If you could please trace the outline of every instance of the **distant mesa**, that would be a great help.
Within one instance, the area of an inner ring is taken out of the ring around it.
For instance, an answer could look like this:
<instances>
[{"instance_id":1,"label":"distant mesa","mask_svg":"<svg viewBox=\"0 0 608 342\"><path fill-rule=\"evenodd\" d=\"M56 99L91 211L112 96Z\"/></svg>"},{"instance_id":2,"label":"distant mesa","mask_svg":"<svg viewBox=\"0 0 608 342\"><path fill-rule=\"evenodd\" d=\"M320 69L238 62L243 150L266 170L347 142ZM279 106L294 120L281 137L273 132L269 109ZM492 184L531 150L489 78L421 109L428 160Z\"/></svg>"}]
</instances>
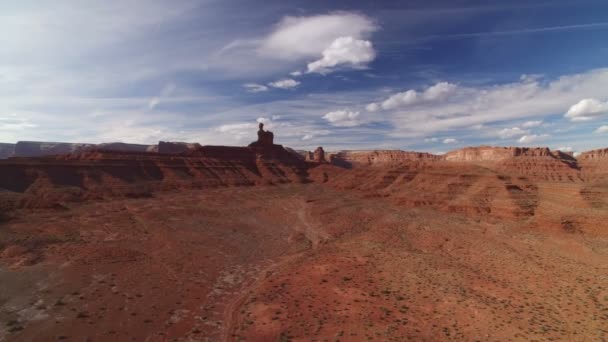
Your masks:
<instances>
[{"instance_id":1,"label":"distant mesa","mask_svg":"<svg viewBox=\"0 0 608 342\"><path fill-rule=\"evenodd\" d=\"M13 155L15 147L15 144L4 143L0 143L0 159L5 159Z\"/></svg>"},{"instance_id":2,"label":"distant mesa","mask_svg":"<svg viewBox=\"0 0 608 342\"><path fill-rule=\"evenodd\" d=\"M158 153L169 154L177 154L184 153L195 150L200 149L202 146L198 143L173 142L159 141L157 149Z\"/></svg>"}]
</instances>

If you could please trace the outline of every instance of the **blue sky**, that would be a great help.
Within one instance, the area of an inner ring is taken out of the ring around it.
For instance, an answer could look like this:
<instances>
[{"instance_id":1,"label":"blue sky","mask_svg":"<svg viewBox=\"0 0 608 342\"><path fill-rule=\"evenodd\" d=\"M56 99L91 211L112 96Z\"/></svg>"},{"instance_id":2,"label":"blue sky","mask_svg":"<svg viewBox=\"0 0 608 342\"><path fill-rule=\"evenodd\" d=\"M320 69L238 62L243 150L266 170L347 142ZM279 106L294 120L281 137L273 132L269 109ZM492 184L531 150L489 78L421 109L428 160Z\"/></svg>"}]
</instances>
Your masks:
<instances>
[{"instance_id":1,"label":"blue sky","mask_svg":"<svg viewBox=\"0 0 608 342\"><path fill-rule=\"evenodd\" d=\"M608 1L455 1L213 1L199 0L97 1L23 1L0 2L0 141L36 140L98 143L114 141L153 143L162 140L199 142L203 144L245 145L255 138L257 122L264 122L275 134L277 143L308 150L320 145L329 150L381 148L441 152L469 145L542 146L578 151L608 146Z\"/></svg>"}]
</instances>

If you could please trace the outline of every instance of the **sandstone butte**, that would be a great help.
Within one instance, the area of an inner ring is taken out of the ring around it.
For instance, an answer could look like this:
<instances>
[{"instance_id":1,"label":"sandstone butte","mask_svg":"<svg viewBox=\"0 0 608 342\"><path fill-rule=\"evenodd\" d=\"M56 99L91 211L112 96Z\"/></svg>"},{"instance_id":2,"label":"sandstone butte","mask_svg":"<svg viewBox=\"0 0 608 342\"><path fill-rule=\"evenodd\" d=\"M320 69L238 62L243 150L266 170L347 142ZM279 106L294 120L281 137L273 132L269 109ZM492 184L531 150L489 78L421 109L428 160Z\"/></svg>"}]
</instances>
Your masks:
<instances>
[{"instance_id":1,"label":"sandstone butte","mask_svg":"<svg viewBox=\"0 0 608 342\"><path fill-rule=\"evenodd\" d=\"M204 341L411 340L438 341L465 340L607 340L608 329L608 149L591 150L577 155L540 148L472 146L441 155L393 150L347 151L296 151L275 143L273 134L260 125L255 142L243 147L217 146L162 141L155 145L22 142L0 146L0 185L0 341L105 340L131 341L200 340Z\"/></svg>"}]
</instances>

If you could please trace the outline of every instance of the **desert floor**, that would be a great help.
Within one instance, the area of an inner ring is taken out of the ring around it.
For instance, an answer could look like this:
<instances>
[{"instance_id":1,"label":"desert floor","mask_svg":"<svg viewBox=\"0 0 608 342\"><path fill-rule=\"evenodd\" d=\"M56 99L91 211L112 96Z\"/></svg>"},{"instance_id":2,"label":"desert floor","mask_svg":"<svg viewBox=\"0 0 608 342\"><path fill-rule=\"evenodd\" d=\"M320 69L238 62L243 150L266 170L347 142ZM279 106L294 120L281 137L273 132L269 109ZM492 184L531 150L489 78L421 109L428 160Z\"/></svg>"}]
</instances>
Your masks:
<instances>
[{"instance_id":1,"label":"desert floor","mask_svg":"<svg viewBox=\"0 0 608 342\"><path fill-rule=\"evenodd\" d=\"M465 340L472 341L602 341L608 339L608 238L572 232L540 229L531 219L496 220L491 217L472 217L428 209L399 207L382 198L369 197L316 184L255 187L239 187L154 194L151 198L94 201L51 209L18 211L12 219L0 224L0 340L9 341L224 341L308 341Z\"/></svg>"}]
</instances>

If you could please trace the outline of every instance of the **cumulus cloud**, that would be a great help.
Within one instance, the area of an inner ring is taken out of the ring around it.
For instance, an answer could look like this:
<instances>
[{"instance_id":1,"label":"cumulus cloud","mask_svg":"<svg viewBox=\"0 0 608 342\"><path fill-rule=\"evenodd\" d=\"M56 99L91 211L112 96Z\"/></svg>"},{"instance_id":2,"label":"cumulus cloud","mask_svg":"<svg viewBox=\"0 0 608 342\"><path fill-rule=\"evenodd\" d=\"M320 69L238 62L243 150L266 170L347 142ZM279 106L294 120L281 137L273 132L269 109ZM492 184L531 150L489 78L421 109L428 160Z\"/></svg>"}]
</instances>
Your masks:
<instances>
[{"instance_id":1,"label":"cumulus cloud","mask_svg":"<svg viewBox=\"0 0 608 342\"><path fill-rule=\"evenodd\" d=\"M370 41L357 39L349 36L347 37L340 37L333 41L322 53L322 58L308 64L307 69L307 73L318 73L325 74L334 70L334 68L341 66L346 66L354 68L362 68L375 59L376 53Z\"/></svg>"},{"instance_id":2,"label":"cumulus cloud","mask_svg":"<svg viewBox=\"0 0 608 342\"><path fill-rule=\"evenodd\" d=\"M247 83L242 85L245 88L247 92L254 93L264 92L269 90L269 88L267 86L259 84L253 83Z\"/></svg>"},{"instance_id":3,"label":"cumulus cloud","mask_svg":"<svg viewBox=\"0 0 608 342\"><path fill-rule=\"evenodd\" d=\"M522 126L522 127L527 128L532 128L537 127L543 124L543 121L541 120L537 121L528 121L523 123Z\"/></svg>"},{"instance_id":4,"label":"cumulus cloud","mask_svg":"<svg viewBox=\"0 0 608 342\"><path fill-rule=\"evenodd\" d=\"M603 102L599 100L592 98L588 98L580 101L571 107L565 115L570 121L587 121L592 120L600 116L608 114L608 101Z\"/></svg>"},{"instance_id":5,"label":"cumulus cloud","mask_svg":"<svg viewBox=\"0 0 608 342\"><path fill-rule=\"evenodd\" d=\"M564 152L573 152L573 148L569 146L561 146L563 147L559 147L557 150Z\"/></svg>"},{"instance_id":6,"label":"cumulus cloud","mask_svg":"<svg viewBox=\"0 0 608 342\"><path fill-rule=\"evenodd\" d=\"M594 131L596 133L601 134L608 133L608 125L604 125L602 126L601 126Z\"/></svg>"},{"instance_id":7,"label":"cumulus cloud","mask_svg":"<svg viewBox=\"0 0 608 342\"><path fill-rule=\"evenodd\" d=\"M528 132L530 131L520 129L519 127L515 127L511 128L505 128L501 130L498 132L498 136L502 139L507 139L525 135L530 133Z\"/></svg>"},{"instance_id":8,"label":"cumulus cloud","mask_svg":"<svg viewBox=\"0 0 608 342\"><path fill-rule=\"evenodd\" d=\"M343 110L337 110L339 111L334 111L326 113L322 118L326 120L330 123L335 126L342 127L352 127L360 125L361 121L359 120L360 112L351 111Z\"/></svg>"},{"instance_id":9,"label":"cumulus cloud","mask_svg":"<svg viewBox=\"0 0 608 342\"><path fill-rule=\"evenodd\" d=\"M605 89L608 89L608 68L591 70L580 74L565 75L553 80L519 81L488 86L461 86L449 87L443 98L435 101L419 101L426 90L412 91L390 95L384 101L376 102L376 106L368 105L367 109L384 109L383 116L395 129L389 135L395 138L427 136L431 134L458 129L470 129L475 126L500 122L520 120L566 112L571 105L583 98L600 98L605 95Z\"/></svg>"},{"instance_id":10,"label":"cumulus cloud","mask_svg":"<svg viewBox=\"0 0 608 342\"><path fill-rule=\"evenodd\" d=\"M534 143L540 141L541 141L549 137L550 136L546 134L540 135L533 134L529 135L525 135L521 137L518 141L520 142L518 143L527 144Z\"/></svg>"},{"instance_id":11,"label":"cumulus cloud","mask_svg":"<svg viewBox=\"0 0 608 342\"><path fill-rule=\"evenodd\" d=\"M258 49L259 54L277 59L296 60L318 56L340 37L351 37L357 40L366 38L379 27L368 17L360 14L343 12L329 14L301 17L286 16L275 27L272 33L263 39Z\"/></svg>"},{"instance_id":12,"label":"cumulus cloud","mask_svg":"<svg viewBox=\"0 0 608 342\"><path fill-rule=\"evenodd\" d=\"M457 92L458 88L457 85L446 82L441 82L429 87L425 90L420 92L412 89L407 91L398 93L391 96L387 99L379 103L372 103L367 105L366 108L369 111L376 111L380 109L389 110L407 106L411 106L423 103L438 101L442 101L446 99Z\"/></svg>"},{"instance_id":13,"label":"cumulus cloud","mask_svg":"<svg viewBox=\"0 0 608 342\"><path fill-rule=\"evenodd\" d=\"M297 87L300 83L301 82L291 79L282 79L277 81L269 83L268 84L270 87L284 89L289 89Z\"/></svg>"},{"instance_id":14,"label":"cumulus cloud","mask_svg":"<svg viewBox=\"0 0 608 342\"><path fill-rule=\"evenodd\" d=\"M446 144L453 144L458 142L458 140L453 138L447 138L443 140L443 143Z\"/></svg>"}]
</instances>

